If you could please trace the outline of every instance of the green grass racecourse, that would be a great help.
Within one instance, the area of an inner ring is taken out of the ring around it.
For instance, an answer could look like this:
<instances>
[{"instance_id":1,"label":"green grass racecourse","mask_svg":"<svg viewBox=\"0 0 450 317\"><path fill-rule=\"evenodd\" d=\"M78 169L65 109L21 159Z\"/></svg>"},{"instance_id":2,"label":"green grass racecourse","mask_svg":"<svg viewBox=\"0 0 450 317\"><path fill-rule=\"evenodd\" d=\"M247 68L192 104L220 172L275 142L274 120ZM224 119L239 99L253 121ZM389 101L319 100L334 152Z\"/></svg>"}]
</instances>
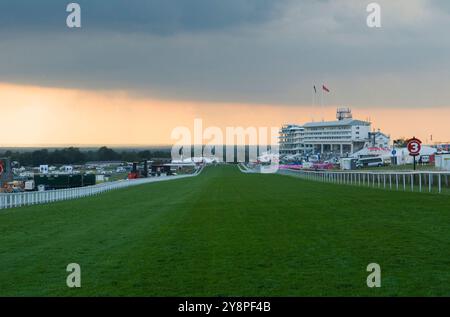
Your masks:
<instances>
[{"instance_id":1,"label":"green grass racecourse","mask_svg":"<svg viewBox=\"0 0 450 317\"><path fill-rule=\"evenodd\" d=\"M397 192L305 181L293 177L277 175L241 174L235 166L207 168L199 177L151 184L115 191L94 197L45 205L0 211L0 295L65 295L214 296L218 295L267 296L343 295L347 296L414 295L450 295L450 196ZM366 285L366 266L372 262L380 263L382 271L382 288L370 290ZM73 262L81 264L82 288L70 290L66 285L66 265Z\"/></svg>"}]
</instances>

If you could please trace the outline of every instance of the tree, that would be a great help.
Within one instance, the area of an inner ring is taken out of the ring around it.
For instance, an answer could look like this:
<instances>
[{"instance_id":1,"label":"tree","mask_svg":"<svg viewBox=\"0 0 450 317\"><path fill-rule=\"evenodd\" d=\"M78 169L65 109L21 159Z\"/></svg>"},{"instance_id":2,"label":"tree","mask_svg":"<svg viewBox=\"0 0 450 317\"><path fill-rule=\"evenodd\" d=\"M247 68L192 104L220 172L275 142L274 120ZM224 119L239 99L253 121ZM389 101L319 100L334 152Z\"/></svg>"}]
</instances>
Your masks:
<instances>
[{"instance_id":1,"label":"tree","mask_svg":"<svg viewBox=\"0 0 450 317\"><path fill-rule=\"evenodd\" d=\"M394 139L393 143L395 147L406 147L407 143L407 139L403 137L400 138L395 140Z\"/></svg>"},{"instance_id":2,"label":"tree","mask_svg":"<svg viewBox=\"0 0 450 317\"><path fill-rule=\"evenodd\" d=\"M118 153L117 153L113 150L105 146L104 146L100 148L97 153L97 159L101 161L109 161L120 160L120 157Z\"/></svg>"}]
</instances>

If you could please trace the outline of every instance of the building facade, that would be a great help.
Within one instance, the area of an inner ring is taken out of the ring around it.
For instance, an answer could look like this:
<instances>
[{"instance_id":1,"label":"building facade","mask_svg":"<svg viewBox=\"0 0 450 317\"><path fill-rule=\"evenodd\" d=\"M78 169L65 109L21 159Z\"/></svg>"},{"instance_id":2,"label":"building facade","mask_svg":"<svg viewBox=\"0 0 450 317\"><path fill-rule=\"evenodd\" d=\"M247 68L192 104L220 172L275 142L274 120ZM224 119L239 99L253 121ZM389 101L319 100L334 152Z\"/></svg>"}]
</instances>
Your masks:
<instances>
[{"instance_id":1,"label":"building facade","mask_svg":"<svg viewBox=\"0 0 450 317\"><path fill-rule=\"evenodd\" d=\"M371 126L369 122L351 119L342 119L342 120L323 122L312 122L304 124L304 144L309 146L313 153L326 153L343 155L344 154L350 154L363 148L368 139Z\"/></svg>"},{"instance_id":2,"label":"building facade","mask_svg":"<svg viewBox=\"0 0 450 317\"><path fill-rule=\"evenodd\" d=\"M279 153L282 155L293 155L302 154L304 151L303 139L304 137L304 129L302 126L293 124L287 124L282 127L280 131L279 142Z\"/></svg>"},{"instance_id":3,"label":"building facade","mask_svg":"<svg viewBox=\"0 0 450 317\"><path fill-rule=\"evenodd\" d=\"M337 111L337 120L333 121L310 122L303 125L289 124L282 127L280 131L279 143L281 155L314 154L328 154L336 156L340 156L349 155L371 145L373 142L387 147L390 142L390 137L380 132L371 133L371 122L353 119L349 108L339 108Z\"/></svg>"},{"instance_id":4,"label":"building facade","mask_svg":"<svg viewBox=\"0 0 450 317\"><path fill-rule=\"evenodd\" d=\"M390 136L387 135L379 131L375 132L371 132L369 135L369 145L375 147L382 148L386 148L390 147Z\"/></svg>"}]
</instances>

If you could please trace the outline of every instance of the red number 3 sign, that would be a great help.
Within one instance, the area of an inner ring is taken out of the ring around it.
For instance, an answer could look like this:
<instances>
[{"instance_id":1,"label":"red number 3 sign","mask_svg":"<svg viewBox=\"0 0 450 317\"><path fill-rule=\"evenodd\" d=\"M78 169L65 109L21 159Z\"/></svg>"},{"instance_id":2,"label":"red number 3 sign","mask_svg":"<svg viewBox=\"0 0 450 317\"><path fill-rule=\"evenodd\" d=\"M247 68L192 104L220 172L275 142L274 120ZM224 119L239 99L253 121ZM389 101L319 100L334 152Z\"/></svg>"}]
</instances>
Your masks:
<instances>
[{"instance_id":1,"label":"red number 3 sign","mask_svg":"<svg viewBox=\"0 0 450 317\"><path fill-rule=\"evenodd\" d=\"M419 155L421 148L421 143L422 143L419 139L415 138L409 139L407 147L410 154L410 155L415 156Z\"/></svg>"}]
</instances>

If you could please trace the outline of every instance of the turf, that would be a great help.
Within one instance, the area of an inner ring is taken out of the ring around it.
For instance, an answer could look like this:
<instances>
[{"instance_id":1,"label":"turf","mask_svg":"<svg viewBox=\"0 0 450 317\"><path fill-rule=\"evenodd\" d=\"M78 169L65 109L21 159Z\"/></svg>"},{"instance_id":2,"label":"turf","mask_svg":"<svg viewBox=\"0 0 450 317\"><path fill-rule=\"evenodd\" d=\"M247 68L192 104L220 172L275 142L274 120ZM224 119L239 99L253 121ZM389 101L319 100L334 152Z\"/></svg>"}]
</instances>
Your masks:
<instances>
[{"instance_id":1,"label":"turf","mask_svg":"<svg viewBox=\"0 0 450 317\"><path fill-rule=\"evenodd\" d=\"M450 196L396 192L307 181L280 175L241 174L235 166L209 167L198 177L151 184L111 192L94 197L39 206L27 207L0 212L0 296L113 296L117 295L158 296L361 296L450 295ZM82 288L70 290L66 285L66 265L73 262L81 264ZM373 262L381 264L383 287L371 289L366 286L367 265Z\"/></svg>"}]
</instances>

